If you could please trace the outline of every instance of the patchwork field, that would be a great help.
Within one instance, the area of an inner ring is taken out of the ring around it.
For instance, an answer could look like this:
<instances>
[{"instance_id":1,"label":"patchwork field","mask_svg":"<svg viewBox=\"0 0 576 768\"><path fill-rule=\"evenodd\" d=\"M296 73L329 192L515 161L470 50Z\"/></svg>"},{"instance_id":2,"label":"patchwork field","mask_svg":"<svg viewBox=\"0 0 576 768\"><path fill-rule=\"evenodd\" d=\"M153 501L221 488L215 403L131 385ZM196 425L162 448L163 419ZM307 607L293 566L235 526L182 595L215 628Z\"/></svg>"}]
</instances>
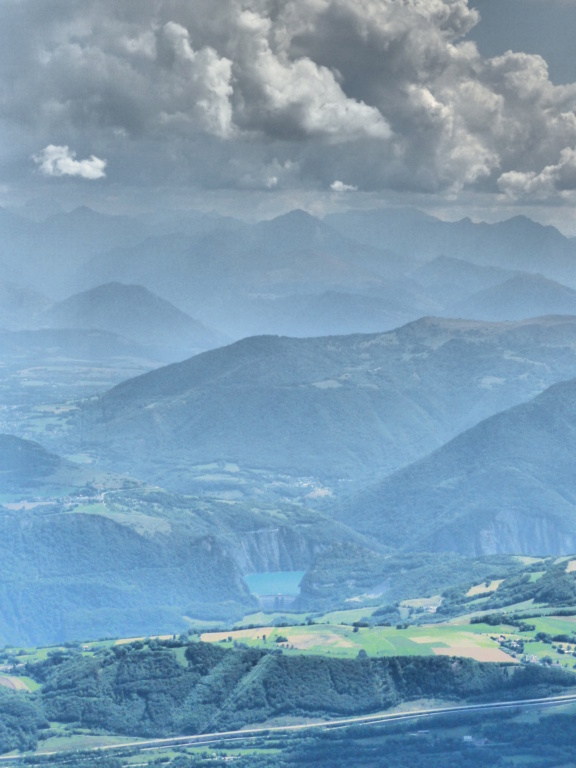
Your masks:
<instances>
[{"instance_id":1,"label":"patchwork field","mask_svg":"<svg viewBox=\"0 0 576 768\"><path fill-rule=\"evenodd\" d=\"M254 647L269 648L275 644L287 652L334 655L344 657L355 657L362 650L372 657L406 655L443 655L469 657L479 661L508 662L516 660L500 649L498 644L494 639L494 629L481 625L432 625L399 629L392 627L355 627L341 624L331 623L306 626L276 627L265 627L224 632L209 632L202 635L203 641L227 643L241 642Z\"/></svg>"},{"instance_id":2,"label":"patchwork field","mask_svg":"<svg viewBox=\"0 0 576 768\"><path fill-rule=\"evenodd\" d=\"M294 623L289 626L274 626L275 621L287 619L287 615L260 613L244 618L259 626L239 626L233 629L205 631L200 636L204 642L221 643L227 648L237 644L264 649L278 648L289 654L325 655L340 658L354 658L364 652L370 657L413 656L456 656L487 662L517 663L521 661L554 664L571 669L576 668L576 616L563 617L548 615L526 619L532 629L520 632L515 626L506 625L469 624L470 617L462 616L447 622L408 626L366 626L371 609L355 609L329 613L318 619L316 623L304 624L305 616L301 614L288 614ZM7 651L7 659L23 664L45 659L55 648L15 649ZM6 666L6 674L0 676L0 685L15 690L34 690L34 682ZM145 639L140 636L120 639L84 643L79 648L83 656L89 656L103 648ZM182 665L187 663L180 647L172 650ZM163 635L159 639L169 640L173 635Z\"/></svg>"},{"instance_id":3,"label":"patchwork field","mask_svg":"<svg viewBox=\"0 0 576 768\"><path fill-rule=\"evenodd\" d=\"M0 676L0 685L11 690L18 691L30 692L38 688L38 684L29 678L11 675Z\"/></svg>"}]
</instances>

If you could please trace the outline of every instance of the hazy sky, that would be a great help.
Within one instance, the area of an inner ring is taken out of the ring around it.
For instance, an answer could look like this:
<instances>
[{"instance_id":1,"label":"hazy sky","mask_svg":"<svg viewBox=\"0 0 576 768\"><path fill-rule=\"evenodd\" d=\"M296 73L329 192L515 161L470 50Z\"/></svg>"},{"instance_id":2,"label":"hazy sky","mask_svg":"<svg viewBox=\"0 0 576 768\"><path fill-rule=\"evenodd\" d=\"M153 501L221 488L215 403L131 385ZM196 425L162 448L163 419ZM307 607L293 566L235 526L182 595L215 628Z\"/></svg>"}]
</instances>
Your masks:
<instances>
[{"instance_id":1,"label":"hazy sky","mask_svg":"<svg viewBox=\"0 0 576 768\"><path fill-rule=\"evenodd\" d=\"M522 211L570 230L576 186L576 0L40 0L0 0L0 201L7 205L41 197L71 206L81 201L103 209L191 206L265 215L298 206L317 212L337 207L408 203L449 216L500 217Z\"/></svg>"}]
</instances>

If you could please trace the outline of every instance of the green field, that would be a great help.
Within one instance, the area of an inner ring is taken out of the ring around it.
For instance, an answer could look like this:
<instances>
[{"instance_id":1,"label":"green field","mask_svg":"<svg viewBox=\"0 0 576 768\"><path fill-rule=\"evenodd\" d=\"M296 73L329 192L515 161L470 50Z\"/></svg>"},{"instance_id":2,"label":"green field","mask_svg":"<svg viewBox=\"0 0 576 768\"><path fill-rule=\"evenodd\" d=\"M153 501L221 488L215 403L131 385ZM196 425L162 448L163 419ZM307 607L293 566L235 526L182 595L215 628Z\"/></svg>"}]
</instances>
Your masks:
<instances>
[{"instance_id":1,"label":"green field","mask_svg":"<svg viewBox=\"0 0 576 768\"><path fill-rule=\"evenodd\" d=\"M38 753L51 753L55 751L68 751L87 750L106 746L119 745L136 742L142 740L135 737L131 737L108 735L95 735L88 733L76 733L72 734L62 729L62 733L50 737L41 742L38 748Z\"/></svg>"},{"instance_id":2,"label":"green field","mask_svg":"<svg viewBox=\"0 0 576 768\"><path fill-rule=\"evenodd\" d=\"M544 616L526 620L531 624L535 624L536 632L545 632L552 635L565 634L571 634L576 632L576 616L572 617Z\"/></svg>"},{"instance_id":3,"label":"green field","mask_svg":"<svg viewBox=\"0 0 576 768\"><path fill-rule=\"evenodd\" d=\"M238 644L261 649L281 648L286 654L325 655L338 658L356 658L362 651L370 657L415 656L431 656L442 655L471 658L480 661L517 663L522 660L551 663L572 669L576 667L576 617L543 616L525 619L534 630L520 632L517 627L505 624L495 626L484 624L469 624L469 617L459 617L448 622L407 626L353 626L354 622L361 624L369 619L371 609L355 609L325 614L314 623L303 614L292 615L259 613L245 617L244 622L228 630L211 630L204 624L202 640L213 643L221 643L226 647ZM52 652L67 651L64 646L54 648L14 649L7 651L13 663L22 664L46 659ZM89 656L103 648L143 638L128 638L119 640L100 641L81 644L79 648L83 656ZM22 689L35 690L35 684L15 669L5 675L21 681ZM523 642L523 653L502 647L501 641ZM183 648L174 648L173 652L181 666L187 666ZM574 642L551 640L560 634L575 638ZM290 626L274 626L274 620L287 622L292 619ZM535 640L537 633L545 633L548 640Z\"/></svg>"},{"instance_id":4,"label":"green field","mask_svg":"<svg viewBox=\"0 0 576 768\"><path fill-rule=\"evenodd\" d=\"M267 648L276 645L290 653L324 654L345 658L354 658L363 650L371 657L390 656L419 656L446 655L463 656L483 661L512 661L511 657L499 649L498 643L491 639L496 630L484 625L458 625L454 624L428 625L399 629L392 627L355 627L338 623L324 623L307 626L267 627L220 632L209 632L202 635L202 639L208 642L221 642L227 644L240 642L252 647ZM287 638L281 642L277 642L281 638Z\"/></svg>"},{"instance_id":5,"label":"green field","mask_svg":"<svg viewBox=\"0 0 576 768\"><path fill-rule=\"evenodd\" d=\"M516 663L521 660L533 661L548 658L548 662L570 668L575 666L576 643L535 641L536 633L546 633L550 638L561 635L572 636L576 631L576 617L542 616L525 620L535 628L528 632L519 632L516 627L505 624L495 626L484 624L469 624L470 617L459 617L448 622L399 628L388 626L353 626L354 622L361 623L370 617L371 609L356 609L348 611L337 611L325 615L311 624L296 624L304 619L303 615L254 614L230 631L206 632L201 636L204 641L231 644L235 642L259 648L281 647L284 652L299 654L329 655L333 657L354 658L363 650L369 657L450 655L472 658L480 661ZM501 646L501 640L524 643L524 654ZM273 626L274 619L293 620L290 626Z\"/></svg>"},{"instance_id":6,"label":"green field","mask_svg":"<svg viewBox=\"0 0 576 768\"><path fill-rule=\"evenodd\" d=\"M319 621L327 623L342 624L351 624L354 622L361 621L370 617L374 611L374 607L366 607L347 610L333 611L323 615Z\"/></svg>"}]
</instances>

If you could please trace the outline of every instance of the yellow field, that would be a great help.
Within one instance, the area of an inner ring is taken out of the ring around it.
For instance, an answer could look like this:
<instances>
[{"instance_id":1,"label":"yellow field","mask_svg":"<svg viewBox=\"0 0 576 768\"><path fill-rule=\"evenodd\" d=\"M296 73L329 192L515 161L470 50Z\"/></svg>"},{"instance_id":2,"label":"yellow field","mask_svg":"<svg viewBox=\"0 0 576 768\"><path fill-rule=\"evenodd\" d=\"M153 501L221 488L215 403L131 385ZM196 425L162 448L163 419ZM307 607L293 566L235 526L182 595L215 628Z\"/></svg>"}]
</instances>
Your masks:
<instances>
[{"instance_id":1,"label":"yellow field","mask_svg":"<svg viewBox=\"0 0 576 768\"><path fill-rule=\"evenodd\" d=\"M324 631L313 634L309 633L294 634L290 632L289 643L297 649L305 650L316 647L320 644L326 648L355 648L356 644L349 639L333 631Z\"/></svg>"},{"instance_id":2,"label":"yellow field","mask_svg":"<svg viewBox=\"0 0 576 768\"><path fill-rule=\"evenodd\" d=\"M133 637L129 638L123 638L115 641L113 645L120 645L127 644L140 641L143 641L148 638L142 637ZM172 639L173 635L165 635L153 636L149 639L168 640Z\"/></svg>"},{"instance_id":3,"label":"yellow field","mask_svg":"<svg viewBox=\"0 0 576 768\"><path fill-rule=\"evenodd\" d=\"M484 583L477 585L473 587L467 592L467 596L470 597L489 592L493 592L497 590L504 580L492 580L488 586Z\"/></svg>"},{"instance_id":4,"label":"yellow field","mask_svg":"<svg viewBox=\"0 0 576 768\"><path fill-rule=\"evenodd\" d=\"M276 643L290 653L308 653L353 658L362 650L372 657L416 655L432 656L437 655L457 656L492 662L515 662L514 658L502 651L494 637L495 629L477 625L439 624L408 627L404 629L383 626L355 627L334 622L330 624L320 624L280 627L267 626L258 628L204 633L200 639L207 642L231 643L236 641L264 649L274 647Z\"/></svg>"},{"instance_id":5,"label":"yellow field","mask_svg":"<svg viewBox=\"0 0 576 768\"><path fill-rule=\"evenodd\" d=\"M464 645L445 648L433 648L434 655L456 656L468 658L483 662L509 662L518 663L518 661L498 648L488 648L477 646L462 646Z\"/></svg>"},{"instance_id":6,"label":"yellow field","mask_svg":"<svg viewBox=\"0 0 576 768\"><path fill-rule=\"evenodd\" d=\"M9 689L17 691L25 691L29 693L30 689L23 680L17 677L13 676L0 676L0 685Z\"/></svg>"}]
</instances>

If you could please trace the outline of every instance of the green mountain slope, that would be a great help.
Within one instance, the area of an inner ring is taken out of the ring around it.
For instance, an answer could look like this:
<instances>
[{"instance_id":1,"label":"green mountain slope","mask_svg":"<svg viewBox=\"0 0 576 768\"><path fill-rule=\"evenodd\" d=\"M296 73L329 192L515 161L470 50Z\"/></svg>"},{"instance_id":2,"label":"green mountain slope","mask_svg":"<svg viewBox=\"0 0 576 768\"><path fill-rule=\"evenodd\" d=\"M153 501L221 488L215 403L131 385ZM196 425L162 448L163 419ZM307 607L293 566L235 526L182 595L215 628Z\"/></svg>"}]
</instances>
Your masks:
<instances>
[{"instance_id":1,"label":"green mountain slope","mask_svg":"<svg viewBox=\"0 0 576 768\"><path fill-rule=\"evenodd\" d=\"M533 400L485 420L422 460L402 470L350 501L341 513L343 519L388 544L407 549L448 550L469 554L508 553L527 554L565 554L576 550L576 482L574 472L576 457L576 379L554 385Z\"/></svg>"},{"instance_id":2,"label":"green mountain slope","mask_svg":"<svg viewBox=\"0 0 576 768\"><path fill-rule=\"evenodd\" d=\"M576 318L544 318L520 323L492 324L427 318L386 334L308 339L254 337L125 382L82 408L72 424L77 436L74 449L91 450L102 463L185 491L190 466L221 460L293 475L314 475L333 480L341 477L358 479L389 473L423 456L485 417L528 399L556 381L576 375Z\"/></svg>"},{"instance_id":3,"label":"green mountain slope","mask_svg":"<svg viewBox=\"0 0 576 768\"><path fill-rule=\"evenodd\" d=\"M49 487L55 484L61 484L64 479L75 479L75 475L81 476L81 470L71 463L48 451L36 442L21 439L12 435L0 434L0 494L3 494L42 487Z\"/></svg>"},{"instance_id":4,"label":"green mountain slope","mask_svg":"<svg viewBox=\"0 0 576 768\"><path fill-rule=\"evenodd\" d=\"M13 496L0 507L0 643L42 644L93 637L180 632L188 627L188 617L232 622L258 606L242 578L247 573L275 571L306 571L325 547L351 540L361 549L379 549L378 545L316 511L288 504L272 508L178 496L113 476L97 476L89 467L79 468L42 449L39 445L7 436L0 439L4 492L8 486L3 478L10 477ZM60 499L47 495L60 489Z\"/></svg>"},{"instance_id":5,"label":"green mountain slope","mask_svg":"<svg viewBox=\"0 0 576 768\"><path fill-rule=\"evenodd\" d=\"M478 663L468 659L440 658L340 659L312 656L298 656L252 649L232 649L205 643L176 640L163 643L155 641L133 643L83 656L78 652L64 653L31 666L30 672L43 686L39 696L47 718L50 722L69 722L87 728L147 737L237 729L283 716L329 719L385 710L405 701L436 697L464 701L482 700L482 696L497 695L503 699L520 698L548 690L560 692L573 683L573 676L566 670Z\"/></svg>"},{"instance_id":6,"label":"green mountain slope","mask_svg":"<svg viewBox=\"0 0 576 768\"><path fill-rule=\"evenodd\" d=\"M251 600L238 568L224 546L213 535L195 536L181 526L172 525L164 519L137 520L131 525L97 514L74 514L53 510L46 512L11 514L0 517L0 548L2 564L0 574L0 643L41 644L99 636L181 631L187 626L183 616L189 611L224 618L251 606Z\"/></svg>"}]
</instances>

